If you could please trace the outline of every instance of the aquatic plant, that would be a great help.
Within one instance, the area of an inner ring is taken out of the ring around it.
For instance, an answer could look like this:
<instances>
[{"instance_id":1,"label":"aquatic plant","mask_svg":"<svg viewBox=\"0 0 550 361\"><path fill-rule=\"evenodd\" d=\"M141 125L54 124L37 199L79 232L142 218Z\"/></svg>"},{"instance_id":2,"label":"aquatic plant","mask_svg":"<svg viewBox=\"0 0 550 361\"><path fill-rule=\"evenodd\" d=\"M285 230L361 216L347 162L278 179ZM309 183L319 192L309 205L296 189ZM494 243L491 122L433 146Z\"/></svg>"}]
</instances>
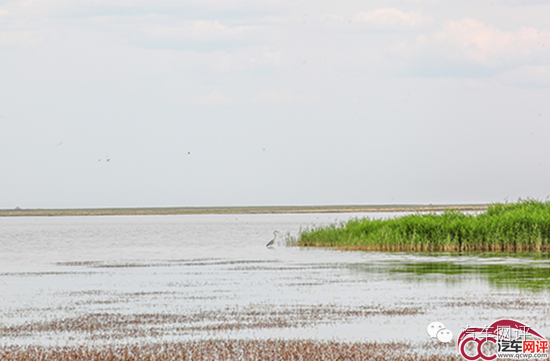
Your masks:
<instances>
[{"instance_id":1,"label":"aquatic plant","mask_svg":"<svg viewBox=\"0 0 550 361\"><path fill-rule=\"evenodd\" d=\"M310 229L302 232L291 244L306 247L332 247L353 250L410 251L492 251L509 252L532 251L550 251L550 203L533 200L521 200L516 203L498 203L489 205L486 211L478 214L469 214L454 210L446 210L441 213L433 213L425 214L417 213L393 219L355 219L348 222Z\"/></svg>"},{"instance_id":2,"label":"aquatic plant","mask_svg":"<svg viewBox=\"0 0 550 361\"><path fill-rule=\"evenodd\" d=\"M490 285L498 289L519 289L533 291L550 291L550 269L546 264L528 263L523 265L519 264L459 264L451 262L408 262L397 264L388 271L393 274L397 273L421 276L432 274L440 274L450 276L444 279L449 282L461 282L462 280L475 278L486 279ZM408 281L421 282L433 282L433 279L424 277L416 277Z\"/></svg>"},{"instance_id":3,"label":"aquatic plant","mask_svg":"<svg viewBox=\"0 0 550 361\"><path fill-rule=\"evenodd\" d=\"M308 340L246 340L209 339L203 340L153 344L144 343L140 344L100 346L51 347L41 346L24 346L0 347L0 359L6 361L40 360L47 361L93 360L98 361L121 361L148 360L152 361L185 360L224 360L228 361L281 360L323 361L328 360L343 360L434 361L457 361L463 359L457 355L443 355L451 345L428 343L418 350L410 344L397 342L383 343L371 342L357 343L335 342L320 342Z\"/></svg>"}]
</instances>

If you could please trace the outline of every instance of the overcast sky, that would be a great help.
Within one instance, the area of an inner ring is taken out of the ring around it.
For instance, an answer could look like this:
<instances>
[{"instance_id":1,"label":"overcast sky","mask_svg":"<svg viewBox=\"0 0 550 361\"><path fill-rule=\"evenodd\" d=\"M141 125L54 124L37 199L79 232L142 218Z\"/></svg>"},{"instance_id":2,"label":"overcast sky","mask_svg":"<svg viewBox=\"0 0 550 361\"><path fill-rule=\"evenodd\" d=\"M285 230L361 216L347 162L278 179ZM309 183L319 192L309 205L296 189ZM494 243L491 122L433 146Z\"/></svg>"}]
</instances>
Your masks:
<instances>
[{"instance_id":1,"label":"overcast sky","mask_svg":"<svg viewBox=\"0 0 550 361\"><path fill-rule=\"evenodd\" d=\"M530 197L545 199L550 193L550 0L437 1L215 0L47 0L0 1L0 208L258 205L436 203L485 203Z\"/></svg>"}]
</instances>

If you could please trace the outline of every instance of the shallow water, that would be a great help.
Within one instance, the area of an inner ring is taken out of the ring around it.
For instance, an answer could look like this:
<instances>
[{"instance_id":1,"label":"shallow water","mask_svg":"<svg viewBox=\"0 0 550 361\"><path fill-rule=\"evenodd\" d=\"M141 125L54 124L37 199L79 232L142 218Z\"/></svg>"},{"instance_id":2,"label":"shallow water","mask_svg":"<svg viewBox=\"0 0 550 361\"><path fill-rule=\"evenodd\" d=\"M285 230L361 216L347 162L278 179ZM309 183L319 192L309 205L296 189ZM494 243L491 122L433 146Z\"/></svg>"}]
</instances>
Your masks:
<instances>
[{"instance_id":1,"label":"shallow water","mask_svg":"<svg viewBox=\"0 0 550 361\"><path fill-rule=\"evenodd\" d=\"M546 336L550 335L549 294L550 263L547 258L501 255L489 257L485 254L427 254L342 251L285 247L281 241L273 250L265 247L276 229L285 235L295 235L303 228L343 221L355 217L393 217L401 214L369 214L210 215L0 218L0 342L5 345L18 344L74 345L78 344L216 338L274 338L361 341L408 341L421 344L428 341L426 326L433 321L440 321L456 336L467 326L485 326L501 318L512 318L527 324ZM454 352L454 346L449 344L448 353Z\"/></svg>"}]
</instances>

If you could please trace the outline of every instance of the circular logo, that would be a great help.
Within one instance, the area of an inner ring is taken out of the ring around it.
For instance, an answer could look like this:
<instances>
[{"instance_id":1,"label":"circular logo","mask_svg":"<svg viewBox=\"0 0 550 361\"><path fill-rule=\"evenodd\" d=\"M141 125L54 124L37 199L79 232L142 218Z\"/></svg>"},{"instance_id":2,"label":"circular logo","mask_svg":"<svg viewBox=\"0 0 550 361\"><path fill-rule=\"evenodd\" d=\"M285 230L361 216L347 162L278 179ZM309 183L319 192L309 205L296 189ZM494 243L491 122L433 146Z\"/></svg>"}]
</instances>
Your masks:
<instances>
[{"instance_id":1,"label":"circular logo","mask_svg":"<svg viewBox=\"0 0 550 361\"><path fill-rule=\"evenodd\" d=\"M486 356L482 351L482 347L484 343L489 341L497 345L497 340L492 337L480 338L468 337L462 341L460 348L461 355L468 360L472 361L477 360L480 358L487 361L493 360L497 358L496 353L490 356ZM477 354L473 356L469 356L464 350L465 346L471 341L476 342L477 344Z\"/></svg>"}]
</instances>

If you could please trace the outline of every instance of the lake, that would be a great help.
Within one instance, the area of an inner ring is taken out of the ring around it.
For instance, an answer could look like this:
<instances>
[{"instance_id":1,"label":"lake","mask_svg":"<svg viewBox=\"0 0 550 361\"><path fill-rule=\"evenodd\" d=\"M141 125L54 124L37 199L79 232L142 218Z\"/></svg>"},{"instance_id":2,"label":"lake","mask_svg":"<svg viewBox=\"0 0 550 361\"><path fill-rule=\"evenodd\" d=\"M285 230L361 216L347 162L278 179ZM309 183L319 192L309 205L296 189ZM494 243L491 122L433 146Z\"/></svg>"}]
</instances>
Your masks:
<instances>
[{"instance_id":1,"label":"lake","mask_svg":"<svg viewBox=\"0 0 550 361\"><path fill-rule=\"evenodd\" d=\"M344 221L356 217L395 217L403 214L390 213L298 214L48 217L0 217L0 341L2 345L35 345L58 346L209 339L305 339L350 342L407 342L420 348L431 342L425 328L433 321L442 322L456 336L467 326L486 326L501 318L515 319L529 325L545 336L550 336L550 262L547 255L509 255L343 251L285 246L284 239L308 227ZM456 342L437 346L437 353L456 354ZM282 235L273 249L265 248L275 229Z\"/></svg>"}]
</instances>

